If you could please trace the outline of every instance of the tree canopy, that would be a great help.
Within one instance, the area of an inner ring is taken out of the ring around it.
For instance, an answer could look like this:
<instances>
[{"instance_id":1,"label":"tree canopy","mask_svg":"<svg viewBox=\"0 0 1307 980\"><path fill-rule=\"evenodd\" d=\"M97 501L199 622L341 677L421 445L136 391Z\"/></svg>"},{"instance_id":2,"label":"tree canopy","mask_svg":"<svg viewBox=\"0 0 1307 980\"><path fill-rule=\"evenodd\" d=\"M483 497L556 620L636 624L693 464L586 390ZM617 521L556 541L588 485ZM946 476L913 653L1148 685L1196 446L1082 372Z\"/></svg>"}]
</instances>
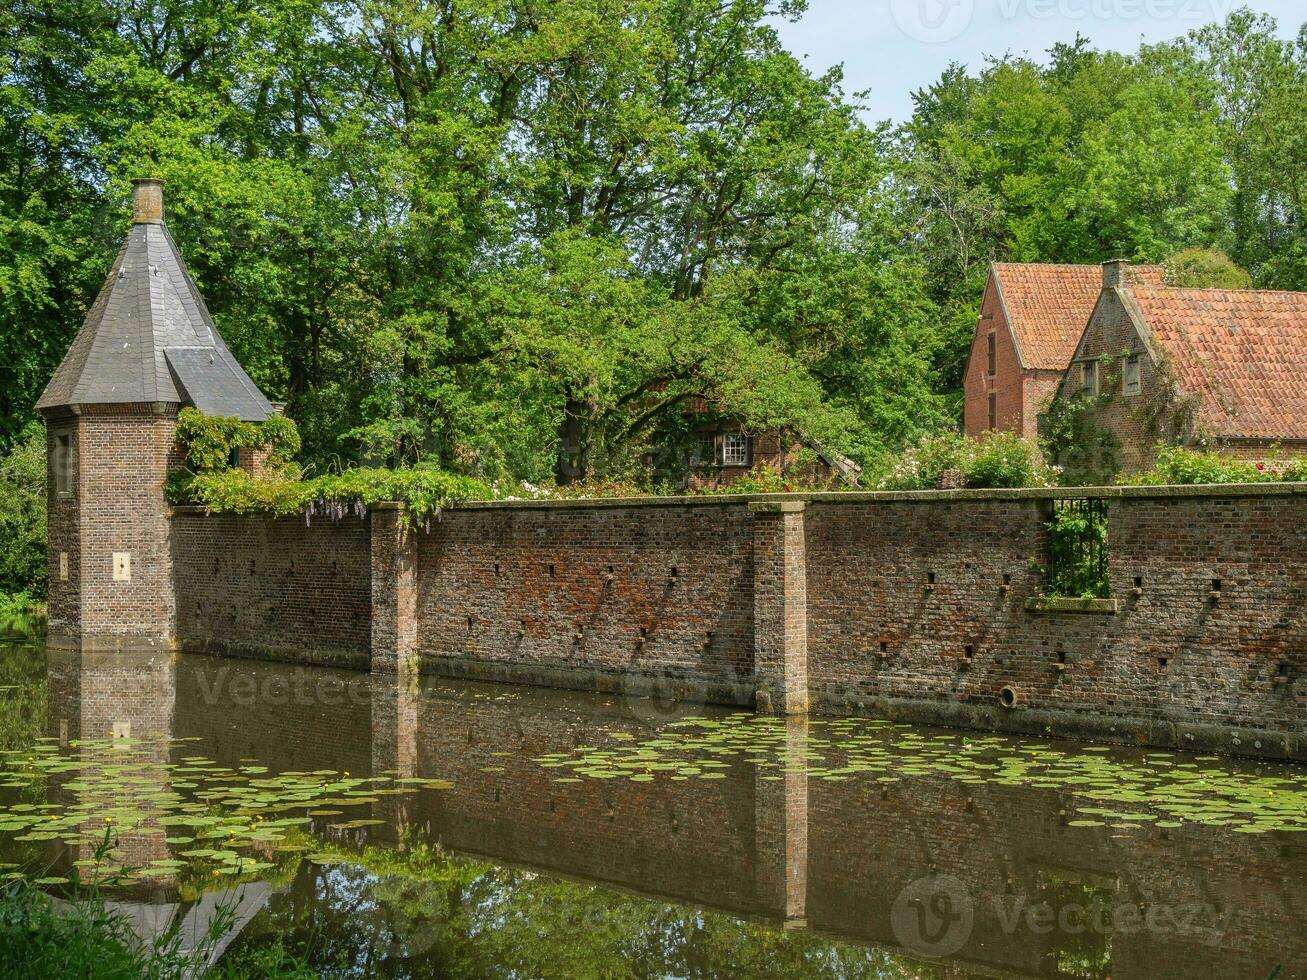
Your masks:
<instances>
[{"instance_id":1,"label":"tree canopy","mask_svg":"<svg viewBox=\"0 0 1307 980\"><path fill-rule=\"evenodd\" d=\"M774 20L803 15L802 2L755 0L237 0L14 0L0 12L4 48L0 100L0 447L14 443L100 285L125 226L128 179L146 174L165 178L168 222L227 342L257 382L299 422L310 467L427 460L471 476L536 480L622 473L686 433L689 406L802 433L865 463L957 418L961 375L987 263L994 260L1096 262L1119 256L1157 262L1188 249L1221 250L1259 286L1307 289L1307 252L1301 215L1307 131L1307 34L1286 43L1271 20L1238 10L1224 24L1130 54L1100 52L1079 36L1035 59L1007 57L950 68L916 96L913 117L901 125L871 122L862 97L845 92L838 69L816 76L779 43ZM1231 275L1191 252L1194 275Z\"/></svg>"}]
</instances>

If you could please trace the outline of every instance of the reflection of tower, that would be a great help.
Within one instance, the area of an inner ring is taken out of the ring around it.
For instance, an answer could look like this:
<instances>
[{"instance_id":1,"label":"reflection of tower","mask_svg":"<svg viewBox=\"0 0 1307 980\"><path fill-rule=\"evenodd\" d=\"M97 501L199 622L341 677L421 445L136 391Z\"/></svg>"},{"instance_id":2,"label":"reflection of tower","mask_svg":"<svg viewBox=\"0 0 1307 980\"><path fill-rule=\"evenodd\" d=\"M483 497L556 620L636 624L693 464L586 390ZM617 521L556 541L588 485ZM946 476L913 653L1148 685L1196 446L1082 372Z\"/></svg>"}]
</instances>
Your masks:
<instances>
[{"instance_id":1,"label":"reflection of tower","mask_svg":"<svg viewBox=\"0 0 1307 980\"><path fill-rule=\"evenodd\" d=\"M419 687L417 674L401 670L397 675L372 677L372 775L393 773L396 779L410 779L417 775L417 728ZM385 820L385 824L376 828L380 836L390 836L395 843L402 842L410 820L410 797L406 795L382 796L374 808L375 818Z\"/></svg>"},{"instance_id":2,"label":"reflection of tower","mask_svg":"<svg viewBox=\"0 0 1307 980\"><path fill-rule=\"evenodd\" d=\"M175 701L175 668L172 655L163 651L75 651L50 649L47 656L48 731L66 749L74 742L91 742L76 749L88 763L78 782L90 788L77 791L62 803L90 803L93 816L83 828L87 839L100 837L106 826L98 813L126 801L148 816L135 827L118 831L119 845L112 856L114 863L139 867L169 856L164 829L155 822L161 813L142 795L166 790ZM103 776L104 767L113 764L121 752L122 762L144 767L133 772L133 782L107 782ZM96 846L81 843L71 848L73 861L92 858ZM152 878L153 884L171 884L170 876Z\"/></svg>"},{"instance_id":3,"label":"reflection of tower","mask_svg":"<svg viewBox=\"0 0 1307 980\"><path fill-rule=\"evenodd\" d=\"M75 781L91 789L59 791L64 806L90 802L92 815L84 828L88 841L104 833L105 823L96 815L99 809L124 803L146 815L135 827L117 832L118 844L108 861L119 866L148 867L151 862L171 857L158 805L143 796L169 790L169 766L175 722L176 684L175 656L165 651L78 651L51 648L47 654L47 715L50 735L58 739L61 749L79 751L88 763ZM272 890L266 882L250 882L229 891L203 893L197 901L184 905L176 896L174 875L149 877L151 901L111 897L107 904L147 946L176 924L182 953L204 946L209 963L214 963L243 927L265 903ZM146 777L131 785L103 782L103 767L119 761L144 768L132 770L135 776ZM68 848L70 862L93 858L96 845L80 844ZM224 934L211 946L211 928L217 920L228 923Z\"/></svg>"},{"instance_id":4,"label":"reflection of tower","mask_svg":"<svg viewBox=\"0 0 1307 980\"><path fill-rule=\"evenodd\" d=\"M755 779L755 867L757 900L765 911L780 916L786 928L802 928L806 923L808 868L808 720L806 716L790 716L784 719L785 739L779 769L758 767Z\"/></svg>"}]
</instances>

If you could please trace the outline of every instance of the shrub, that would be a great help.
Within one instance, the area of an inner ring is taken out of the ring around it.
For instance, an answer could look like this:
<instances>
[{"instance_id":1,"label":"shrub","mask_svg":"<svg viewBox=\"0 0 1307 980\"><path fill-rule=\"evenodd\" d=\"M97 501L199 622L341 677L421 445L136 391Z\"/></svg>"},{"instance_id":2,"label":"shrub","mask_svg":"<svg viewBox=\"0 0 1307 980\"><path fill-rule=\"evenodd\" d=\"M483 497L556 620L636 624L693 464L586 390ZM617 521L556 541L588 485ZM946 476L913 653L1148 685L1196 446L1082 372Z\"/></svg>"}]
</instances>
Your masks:
<instances>
[{"instance_id":1,"label":"shrub","mask_svg":"<svg viewBox=\"0 0 1307 980\"><path fill-rule=\"evenodd\" d=\"M1167 285L1185 287L1234 289L1251 289L1253 284L1251 275L1235 264L1222 250L1188 248L1170 257L1165 263Z\"/></svg>"},{"instance_id":2,"label":"shrub","mask_svg":"<svg viewBox=\"0 0 1307 980\"><path fill-rule=\"evenodd\" d=\"M168 483L168 499L175 504L198 504L216 513L267 513L278 516L304 515L307 521L315 514L337 517L352 512L360 514L379 503L396 502L407 504L409 521L415 525L426 523L452 501L472 499L493 499L497 494L482 482L430 468L396 469L359 468L306 480L256 479L242 469L229 469L193 474L175 474Z\"/></svg>"},{"instance_id":3,"label":"shrub","mask_svg":"<svg viewBox=\"0 0 1307 980\"><path fill-rule=\"evenodd\" d=\"M799 489L811 489L801 486L794 478L767 468L759 466L740 476L727 485L706 492L733 495L794 492Z\"/></svg>"},{"instance_id":4,"label":"shrub","mask_svg":"<svg viewBox=\"0 0 1307 980\"><path fill-rule=\"evenodd\" d=\"M1167 447L1160 450L1155 465L1151 470L1119 479L1118 482L1130 485L1188 485L1259 482L1278 479L1286 467L1269 464L1256 464L1225 457L1216 452L1191 450L1181 447ZM1287 469L1302 468L1302 461L1293 461Z\"/></svg>"},{"instance_id":5,"label":"shrub","mask_svg":"<svg viewBox=\"0 0 1307 980\"><path fill-rule=\"evenodd\" d=\"M232 451L240 449L268 449L270 468L281 470L291 467L301 448L301 441L295 421L275 413L262 423L250 423L235 418L207 415L193 408L183 408L177 417L176 436L184 457L192 470L199 472L217 471L229 468Z\"/></svg>"},{"instance_id":6,"label":"shrub","mask_svg":"<svg viewBox=\"0 0 1307 980\"><path fill-rule=\"evenodd\" d=\"M967 486L989 488L1047 486L1053 483L1054 471L1044 463L1037 445L1015 433L988 432L977 441L955 432L926 435L918 443L901 454L877 484L879 489L899 490L935 488L945 470L958 470Z\"/></svg>"},{"instance_id":7,"label":"shrub","mask_svg":"<svg viewBox=\"0 0 1307 980\"><path fill-rule=\"evenodd\" d=\"M942 471L955 469L964 471L974 451L974 443L958 431L924 435L916 445L905 450L893 462L888 471L877 483L878 489L897 490L927 489L937 486Z\"/></svg>"},{"instance_id":8,"label":"shrub","mask_svg":"<svg viewBox=\"0 0 1307 980\"><path fill-rule=\"evenodd\" d=\"M1050 468L1046 466L1036 445L1015 433L987 432L976 445L967 465L963 467L967 486L983 488L1005 488L1039 486L1049 486L1054 482Z\"/></svg>"}]
</instances>

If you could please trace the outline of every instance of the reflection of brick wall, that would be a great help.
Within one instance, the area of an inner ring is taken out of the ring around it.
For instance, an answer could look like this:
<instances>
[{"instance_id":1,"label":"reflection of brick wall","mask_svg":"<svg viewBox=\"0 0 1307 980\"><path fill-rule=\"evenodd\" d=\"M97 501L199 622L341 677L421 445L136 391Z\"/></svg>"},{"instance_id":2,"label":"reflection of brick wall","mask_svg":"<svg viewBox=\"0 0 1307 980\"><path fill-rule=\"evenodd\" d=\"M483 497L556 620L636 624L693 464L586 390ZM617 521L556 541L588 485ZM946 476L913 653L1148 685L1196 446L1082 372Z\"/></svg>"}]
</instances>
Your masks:
<instances>
[{"instance_id":1,"label":"reflection of brick wall","mask_svg":"<svg viewBox=\"0 0 1307 980\"><path fill-rule=\"evenodd\" d=\"M366 666L369 647L371 578L368 522L352 516L338 521L319 516L307 527L302 517L280 519L246 516L212 516L187 507L173 517L179 640L186 649L272 654L280 652L306 660L350 662Z\"/></svg>"},{"instance_id":2,"label":"reflection of brick wall","mask_svg":"<svg viewBox=\"0 0 1307 980\"><path fill-rule=\"evenodd\" d=\"M176 736L202 740L177 746L177 757L195 754L197 744L222 765L236 767L242 759L259 759L282 770L310 772L325 769L350 772L356 775L371 775L373 723L371 677L356 672L280 664L259 664L241 660L187 656L178 664L176 686Z\"/></svg>"},{"instance_id":3,"label":"reflection of brick wall","mask_svg":"<svg viewBox=\"0 0 1307 980\"><path fill-rule=\"evenodd\" d=\"M418 713L418 768L423 774L455 781L455 791L426 792L414 798L414 820L449 847L653 893L741 909L758 908L753 862L756 838L752 768L736 764L726 780L673 782L664 774L647 783L623 779L588 779L572 784L555 783L561 770L544 768L532 760L538 755L602 743L612 731L648 736L650 730L621 706L605 709L594 704L570 705L531 693L515 704L453 696L424 699Z\"/></svg>"},{"instance_id":4,"label":"reflection of brick wall","mask_svg":"<svg viewBox=\"0 0 1307 980\"><path fill-rule=\"evenodd\" d=\"M1054 975L1058 948L1086 941L1083 920L1070 913L1067 927L1032 928L1023 911L1044 901L1050 877L1092 885L1117 917L1118 928L1109 928L1110 975L1121 980L1169 975L1210 977L1214 980L1269 976L1277 962L1285 965L1284 977L1307 977L1307 938L1296 925L1307 912L1307 898L1294 884L1307 869L1301 849L1288 854L1271 835L1252 836L1211 828L1160 830L1150 827L1124 833L1066 826L1062 812L1074 813L1075 799L1051 790L962 784L940 776L908 779L884 788L860 781L810 784L808 920L812 928L892 947L901 944L890 915L895 899L908 884L936 873L960 878L974 906L975 924L957 959L1023 975Z\"/></svg>"}]
</instances>

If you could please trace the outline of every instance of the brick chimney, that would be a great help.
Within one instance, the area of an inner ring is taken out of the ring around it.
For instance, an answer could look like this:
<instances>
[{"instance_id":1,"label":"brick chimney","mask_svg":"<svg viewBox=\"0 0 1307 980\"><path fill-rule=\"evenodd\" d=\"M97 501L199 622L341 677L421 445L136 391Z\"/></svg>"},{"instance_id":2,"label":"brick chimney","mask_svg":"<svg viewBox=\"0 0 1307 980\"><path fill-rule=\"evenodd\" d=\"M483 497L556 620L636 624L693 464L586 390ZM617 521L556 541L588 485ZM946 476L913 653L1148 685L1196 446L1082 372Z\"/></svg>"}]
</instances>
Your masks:
<instances>
[{"instance_id":1,"label":"brick chimney","mask_svg":"<svg viewBox=\"0 0 1307 980\"><path fill-rule=\"evenodd\" d=\"M138 178L132 180L133 194L133 224L163 224L163 181L156 178Z\"/></svg>"},{"instance_id":2,"label":"brick chimney","mask_svg":"<svg viewBox=\"0 0 1307 980\"><path fill-rule=\"evenodd\" d=\"M1102 288L1119 288L1129 285L1129 275L1130 265L1127 259L1114 259L1102 263Z\"/></svg>"}]
</instances>

